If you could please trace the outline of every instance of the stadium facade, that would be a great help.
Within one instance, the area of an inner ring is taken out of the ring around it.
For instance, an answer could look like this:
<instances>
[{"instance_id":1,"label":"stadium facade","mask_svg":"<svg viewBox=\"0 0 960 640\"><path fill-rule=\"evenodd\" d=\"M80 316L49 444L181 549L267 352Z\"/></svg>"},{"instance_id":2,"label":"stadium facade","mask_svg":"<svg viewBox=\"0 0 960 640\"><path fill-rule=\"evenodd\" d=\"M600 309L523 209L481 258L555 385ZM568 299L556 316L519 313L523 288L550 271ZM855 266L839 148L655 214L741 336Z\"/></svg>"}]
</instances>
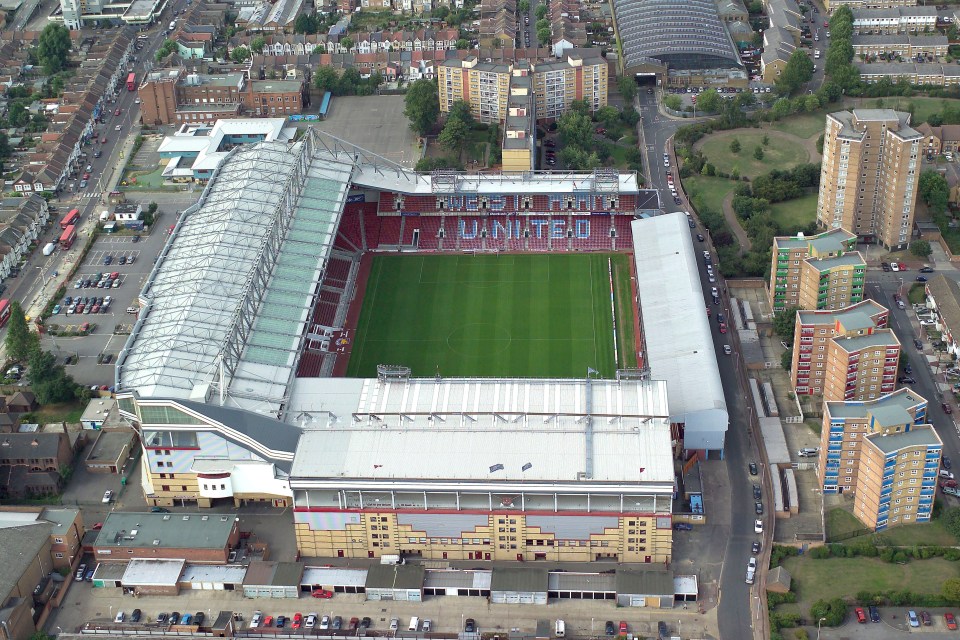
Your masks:
<instances>
[{"instance_id":1,"label":"stadium facade","mask_svg":"<svg viewBox=\"0 0 960 640\"><path fill-rule=\"evenodd\" d=\"M143 443L143 492L151 505L264 502L292 507L301 555L368 557L400 553L432 558L663 561L670 558L676 455L682 450L684 426L670 409L669 385L641 369L620 372L615 380L583 379L416 379L402 366L383 367L369 380L334 377L345 356L347 312L358 296L358 271L366 252L599 251L633 249L636 219L661 213L656 192L639 189L634 174L600 169L591 173L418 174L313 129L294 146L270 141L235 149L220 166L196 204L181 214L141 293L141 312L115 366L119 410L134 422ZM722 452L725 410L714 425L721 437L712 444ZM680 252L693 255L689 236Z\"/></svg>"}]
</instances>

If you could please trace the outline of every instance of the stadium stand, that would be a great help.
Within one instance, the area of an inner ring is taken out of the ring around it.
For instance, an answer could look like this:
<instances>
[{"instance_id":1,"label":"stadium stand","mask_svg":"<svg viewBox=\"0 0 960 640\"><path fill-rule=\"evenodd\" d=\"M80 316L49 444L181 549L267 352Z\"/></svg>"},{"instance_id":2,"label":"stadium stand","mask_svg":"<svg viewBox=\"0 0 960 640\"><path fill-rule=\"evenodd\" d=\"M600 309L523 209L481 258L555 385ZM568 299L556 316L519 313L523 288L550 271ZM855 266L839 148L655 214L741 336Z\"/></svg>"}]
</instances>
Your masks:
<instances>
[{"instance_id":1,"label":"stadium stand","mask_svg":"<svg viewBox=\"0 0 960 640\"><path fill-rule=\"evenodd\" d=\"M364 239L367 245L368 249L373 249L379 246L380 242L380 218L375 210L365 210L362 218Z\"/></svg>"},{"instance_id":2,"label":"stadium stand","mask_svg":"<svg viewBox=\"0 0 960 640\"><path fill-rule=\"evenodd\" d=\"M400 216L380 216L379 221L379 237L378 246L396 246L400 244L401 236L401 227L404 219Z\"/></svg>"},{"instance_id":3,"label":"stadium stand","mask_svg":"<svg viewBox=\"0 0 960 640\"><path fill-rule=\"evenodd\" d=\"M422 216L415 219L416 225L411 226L420 230L418 248L424 251L434 251L440 249L440 240L438 236L441 226L443 218L434 216Z\"/></svg>"},{"instance_id":4,"label":"stadium stand","mask_svg":"<svg viewBox=\"0 0 960 640\"><path fill-rule=\"evenodd\" d=\"M338 229L338 235L335 247L351 252L367 250L361 218L367 210L375 212L376 206L372 203L348 203L345 208L341 223Z\"/></svg>"},{"instance_id":5,"label":"stadium stand","mask_svg":"<svg viewBox=\"0 0 960 640\"><path fill-rule=\"evenodd\" d=\"M327 266L327 272L324 284L341 289L347 284L353 262L349 260L337 257L331 257Z\"/></svg>"}]
</instances>

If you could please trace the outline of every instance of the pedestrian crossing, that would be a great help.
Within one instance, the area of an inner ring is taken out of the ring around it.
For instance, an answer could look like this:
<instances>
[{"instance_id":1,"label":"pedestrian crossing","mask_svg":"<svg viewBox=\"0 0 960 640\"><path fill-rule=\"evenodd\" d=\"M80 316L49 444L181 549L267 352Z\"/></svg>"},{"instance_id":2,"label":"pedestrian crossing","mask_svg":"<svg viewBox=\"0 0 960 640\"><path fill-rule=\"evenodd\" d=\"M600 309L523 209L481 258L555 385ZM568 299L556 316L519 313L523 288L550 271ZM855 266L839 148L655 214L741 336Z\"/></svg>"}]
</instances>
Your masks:
<instances>
[{"instance_id":1,"label":"pedestrian crossing","mask_svg":"<svg viewBox=\"0 0 960 640\"><path fill-rule=\"evenodd\" d=\"M85 192L77 194L77 197L82 198L99 198L101 194L99 193L101 192Z\"/></svg>"}]
</instances>

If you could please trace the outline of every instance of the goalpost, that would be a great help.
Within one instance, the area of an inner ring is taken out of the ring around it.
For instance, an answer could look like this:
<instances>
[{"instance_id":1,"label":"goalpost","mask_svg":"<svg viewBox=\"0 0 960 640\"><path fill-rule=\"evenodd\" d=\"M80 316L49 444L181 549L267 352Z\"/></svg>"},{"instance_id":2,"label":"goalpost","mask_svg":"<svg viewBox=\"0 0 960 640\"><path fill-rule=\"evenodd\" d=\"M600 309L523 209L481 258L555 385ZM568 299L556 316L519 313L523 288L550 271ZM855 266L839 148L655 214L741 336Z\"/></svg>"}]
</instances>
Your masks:
<instances>
[{"instance_id":1,"label":"goalpost","mask_svg":"<svg viewBox=\"0 0 960 640\"><path fill-rule=\"evenodd\" d=\"M612 325L613 343L615 363L615 368L619 368L620 366L618 351L617 328L616 308L614 290L614 283L612 271L612 258L608 256L608 276L610 295Z\"/></svg>"}]
</instances>

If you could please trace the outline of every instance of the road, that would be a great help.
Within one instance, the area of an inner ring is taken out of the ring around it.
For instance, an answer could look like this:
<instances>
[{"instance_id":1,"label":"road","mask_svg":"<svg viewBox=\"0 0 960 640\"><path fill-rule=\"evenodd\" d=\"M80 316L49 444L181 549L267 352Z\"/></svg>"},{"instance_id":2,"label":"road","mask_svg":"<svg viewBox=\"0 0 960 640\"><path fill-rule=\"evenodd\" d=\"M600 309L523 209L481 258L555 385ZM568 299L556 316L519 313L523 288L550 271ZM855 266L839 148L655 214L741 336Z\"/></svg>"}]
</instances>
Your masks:
<instances>
[{"instance_id":1,"label":"road","mask_svg":"<svg viewBox=\"0 0 960 640\"><path fill-rule=\"evenodd\" d=\"M727 336L718 332L715 322L710 322L730 420L724 454L728 467L732 496L730 522L719 587L718 620L721 637L747 639L753 636L753 616L756 606L750 587L743 579L749 558L751 543L758 538L753 532L754 514L751 496L753 482L747 472L748 461L755 460L755 451L748 436L748 409L745 390L740 388L739 357L723 356L723 345L731 343ZM666 181L667 171L677 177L676 164L672 151L672 138L677 129L691 121L673 119L658 113L655 93L647 93L646 87L641 87L638 96L639 110L642 116L642 143L648 187L659 189L664 209L668 211L686 208L683 202L675 206ZM709 292L713 285L708 282L701 253L708 245L698 242L696 235L705 233L700 224L691 231L691 237L698 260L705 307L710 307L715 314L720 309L729 318L727 298L724 291L722 306L713 306ZM665 152L671 157L670 168L664 167L663 156ZM716 286L723 287L722 278Z\"/></svg>"},{"instance_id":2,"label":"road","mask_svg":"<svg viewBox=\"0 0 960 640\"><path fill-rule=\"evenodd\" d=\"M139 106L135 104L136 92L129 92L121 81L115 96L108 94L104 107L103 123L97 126L96 139L84 147L89 156L78 161L76 180L69 181L59 198L55 198L49 203L59 209L51 215L52 225L37 240L37 249L29 257L17 278L8 279L5 297L20 301L26 311L30 309L32 302L38 302L32 310L35 315L50 296L76 261L86 238L93 230L99 211L105 208L103 200L116 172L120 171L126 160L122 155L125 148L129 149L128 136L137 132L139 124ZM49 257L42 254L41 248L50 242L57 242L61 231L57 220L73 208L78 208L81 213L81 226L75 246L67 251L58 250ZM143 60L151 60L163 40L162 17L157 24L145 30L147 38L143 39L144 48L133 53L138 62L127 65L142 79L144 71ZM89 185L85 188L79 189L80 180L88 163L91 167ZM186 5L184 0L176 0L165 11L165 15ZM70 182L78 186L76 194L70 193ZM102 152L101 158L93 158L97 149ZM100 137L106 137L107 143L100 144ZM113 115L118 107L121 115ZM115 130L118 124L122 131ZM0 338L1 345L5 332Z\"/></svg>"}]
</instances>

